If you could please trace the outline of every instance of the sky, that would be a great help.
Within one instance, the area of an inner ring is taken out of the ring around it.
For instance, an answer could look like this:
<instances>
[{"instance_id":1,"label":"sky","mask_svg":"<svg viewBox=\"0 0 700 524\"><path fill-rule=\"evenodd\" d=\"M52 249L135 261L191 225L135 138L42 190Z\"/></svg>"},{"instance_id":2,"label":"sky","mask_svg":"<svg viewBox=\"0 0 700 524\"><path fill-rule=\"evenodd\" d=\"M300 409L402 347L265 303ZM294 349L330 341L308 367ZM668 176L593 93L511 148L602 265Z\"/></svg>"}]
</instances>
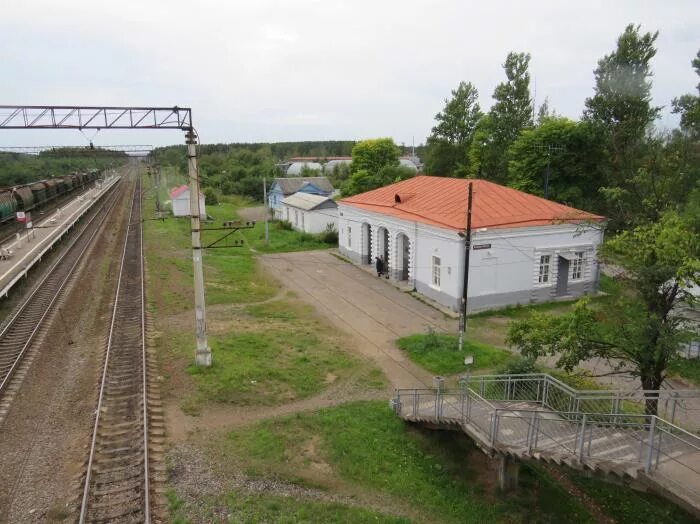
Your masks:
<instances>
[{"instance_id":1,"label":"sky","mask_svg":"<svg viewBox=\"0 0 700 524\"><path fill-rule=\"evenodd\" d=\"M698 79L689 63L700 48L700 3L696 0L659 1L629 0L572 2L567 1L351 0L202 0L186 2L179 0L25 0L4 5L0 35L0 105L70 105L179 106L192 108L194 122L203 143L320 140L352 140L388 136L400 144L423 143L446 99L461 80L473 82L479 91L482 110L490 108L494 87L505 78L502 66L508 51L531 52L531 88L538 104L548 97L550 107L566 117L580 118L585 98L593 94L593 71L599 58L613 50L617 38L628 23L640 24L645 31L659 31L653 81L654 103L664 107L658 127L676 127L678 118L669 111L672 98L695 90ZM179 131L154 131L0 130L0 146L111 144L182 144L185 138Z\"/></svg>"}]
</instances>

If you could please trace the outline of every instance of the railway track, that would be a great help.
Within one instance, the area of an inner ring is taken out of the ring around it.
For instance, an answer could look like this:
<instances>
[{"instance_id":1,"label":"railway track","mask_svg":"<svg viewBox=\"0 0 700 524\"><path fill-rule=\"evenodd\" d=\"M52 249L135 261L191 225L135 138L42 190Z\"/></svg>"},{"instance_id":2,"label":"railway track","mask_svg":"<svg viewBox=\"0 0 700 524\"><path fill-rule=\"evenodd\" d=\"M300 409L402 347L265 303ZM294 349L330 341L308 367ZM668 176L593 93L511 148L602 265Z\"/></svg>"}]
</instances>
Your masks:
<instances>
[{"instance_id":1,"label":"railway track","mask_svg":"<svg viewBox=\"0 0 700 524\"><path fill-rule=\"evenodd\" d=\"M79 226L79 231L70 241L61 257L53 263L39 282L5 322L0 332L0 397L8 387L14 374L19 367L37 335L43 327L55 304L93 240L117 200L118 190L112 189L96 207L91 216Z\"/></svg>"},{"instance_id":2,"label":"railway track","mask_svg":"<svg viewBox=\"0 0 700 524\"><path fill-rule=\"evenodd\" d=\"M145 331L146 327L141 209L141 188L139 179L136 185L131 206L129 222L123 248L118 282L105 353L89 456L84 482L79 522L150 522L152 517L149 463L149 440L148 369Z\"/></svg>"}]
</instances>

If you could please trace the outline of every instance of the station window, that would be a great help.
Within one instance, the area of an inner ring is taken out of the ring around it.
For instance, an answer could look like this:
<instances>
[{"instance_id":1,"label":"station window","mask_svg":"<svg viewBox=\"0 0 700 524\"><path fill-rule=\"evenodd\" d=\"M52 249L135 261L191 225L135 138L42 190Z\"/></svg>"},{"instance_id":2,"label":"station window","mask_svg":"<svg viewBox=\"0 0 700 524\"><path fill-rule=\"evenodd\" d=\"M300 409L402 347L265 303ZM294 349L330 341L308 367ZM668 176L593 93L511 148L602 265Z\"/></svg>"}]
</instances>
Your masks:
<instances>
[{"instance_id":1,"label":"station window","mask_svg":"<svg viewBox=\"0 0 700 524\"><path fill-rule=\"evenodd\" d=\"M432 258L432 286L440 289L441 281L441 258L434 256Z\"/></svg>"},{"instance_id":2,"label":"station window","mask_svg":"<svg viewBox=\"0 0 700 524\"><path fill-rule=\"evenodd\" d=\"M347 229L347 245L348 247L352 247L351 232L351 226L348 226Z\"/></svg>"},{"instance_id":3,"label":"station window","mask_svg":"<svg viewBox=\"0 0 700 524\"><path fill-rule=\"evenodd\" d=\"M574 257L572 261L572 273L571 280L581 280L583 276L583 268L585 259L584 256L584 251L574 252Z\"/></svg>"},{"instance_id":4,"label":"station window","mask_svg":"<svg viewBox=\"0 0 700 524\"><path fill-rule=\"evenodd\" d=\"M550 275L550 267L551 255L541 255L539 263L539 274L538 283L548 283Z\"/></svg>"}]
</instances>

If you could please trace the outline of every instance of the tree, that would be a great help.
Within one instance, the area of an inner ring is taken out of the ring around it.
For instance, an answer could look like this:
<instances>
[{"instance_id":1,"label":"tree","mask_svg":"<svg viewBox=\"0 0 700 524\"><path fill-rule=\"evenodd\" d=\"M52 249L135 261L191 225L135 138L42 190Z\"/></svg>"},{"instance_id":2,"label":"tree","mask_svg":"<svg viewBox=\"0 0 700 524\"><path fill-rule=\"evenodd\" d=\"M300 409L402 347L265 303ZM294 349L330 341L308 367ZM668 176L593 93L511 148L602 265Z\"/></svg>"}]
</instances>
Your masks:
<instances>
[{"instance_id":1,"label":"tree","mask_svg":"<svg viewBox=\"0 0 700 524\"><path fill-rule=\"evenodd\" d=\"M495 102L488 114L488 120L482 119L477 128L469 154L471 164L471 174L501 182L505 181L507 174L507 164L506 151L519 135L522 130L533 125L533 111L529 88L530 78L528 68L531 54L510 52L503 66L508 80L496 86L493 96Z\"/></svg>"},{"instance_id":2,"label":"tree","mask_svg":"<svg viewBox=\"0 0 700 524\"><path fill-rule=\"evenodd\" d=\"M655 42L659 33L641 33L641 27L630 24L618 39L616 48L612 53L601 58L594 72L595 80L594 95L585 101L584 120L592 124L605 139L604 186L609 189L608 196L619 196L618 190L632 197L630 182L638 173L646 153L646 135L661 109L651 105L651 61L656 53ZM618 214L620 199L609 206L607 213L612 219L612 228L617 229L629 224ZM624 204L629 207L635 205L633 200Z\"/></svg>"},{"instance_id":3,"label":"tree","mask_svg":"<svg viewBox=\"0 0 700 524\"><path fill-rule=\"evenodd\" d=\"M600 185L599 165L601 158L600 150L601 140L589 124L570 120L563 117L545 117L539 126L523 130L508 150L508 185L532 194L543 196L545 179L548 169L548 198L579 208L596 211L600 210L600 197L597 191Z\"/></svg>"},{"instance_id":4,"label":"tree","mask_svg":"<svg viewBox=\"0 0 700 524\"><path fill-rule=\"evenodd\" d=\"M472 84L462 81L456 89L451 91L452 98L445 99L445 106L442 112L436 114L435 119L437 123L432 129L431 134L427 141L426 171L430 174L439 174L453 176L465 176L468 172L468 150L472 140L477 123L482 115L478 102L478 92Z\"/></svg>"},{"instance_id":5,"label":"tree","mask_svg":"<svg viewBox=\"0 0 700 524\"><path fill-rule=\"evenodd\" d=\"M594 72L595 80L595 95L585 100L584 118L601 125L611 138L611 145L615 151L620 151L643 138L648 127L657 117L661 108L651 106L651 60L656 54L655 42L659 32L640 34L641 26L629 24L618 39L616 50L600 59Z\"/></svg>"},{"instance_id":6,"label":"tree","mask_svg":"<svg viewBox=\"0 0 700 524\"><path fill-rule=\"evenodd\" d=\"M353 173L364 170L376 175L380 169L386 166L395 166L399 165L399 159L400 151L391 138L378 138L365 140L357 143L352 150L352 163L351 168Z\"/></svg>"},{"instance_id":7,"label":"tree","mask_svg":"<svg viewBox=\"0 0 700 524\"><path fill-rule=\"evenodd\" d=\"M368 191L403 180L415 176L415 171L404 166L388 166L381 168L377 174L372 174L366 170L357 171L351 175L347 182L341 187L341 192L344 197L349 196Z\"/></svg>"},{"instance_id":8,"label":"tree","mask_svg":"<svg viewBox=\"0 0 700 524\"><path fill-rule=\"evenodd\" d=\"M681 128L695 138L700 138L700 96L689 94L685 94L678 98L675 98L672 103L673 107L673 112L681 115ZM700 49L691 63L698 76L700 76ZM698 95L700 95L700 82L697 86Z\"/></svg>"},{"instance_id":9,"label":"tree","mask_svg":"<svg viewBox=\"0 0 700 524\"><path fill-rule=\"evenodd\" d=\"M351 174L340 190L344 197L367 191L386 185L415 174L412 170L400 167L399 156L400 151L391 138L381 138L361 141L356 144L352 151Z\"/></svg>"},{"instance_id":10,"label":"tree","mask_svg":"<svg viewBox=\"0 0 700 524\"><path fill-rule=\"evenodd\" d=\"M700 282L700 242L687 223L676 212L668 212L659 221L627 231L608 241L604 247L604 259L622 265L624 269L620 291L596 307L586 298L579 301L570 313L555 317L534 311L528 318L511 323L507 339L509 343L519 347L524 356L559 355L557 365L569 371L582 361L597 357L607 359L612 365L612 373L629 373L638 377L644 390L658 390L664 381L668 364L677 356L680 344L686 336L685 328L676 308L684 301L692 303L693 297L688 291L689 287ZM654 399L647 399L647 414L655 414L657 407Z\"/></svg>"}]
</instances>

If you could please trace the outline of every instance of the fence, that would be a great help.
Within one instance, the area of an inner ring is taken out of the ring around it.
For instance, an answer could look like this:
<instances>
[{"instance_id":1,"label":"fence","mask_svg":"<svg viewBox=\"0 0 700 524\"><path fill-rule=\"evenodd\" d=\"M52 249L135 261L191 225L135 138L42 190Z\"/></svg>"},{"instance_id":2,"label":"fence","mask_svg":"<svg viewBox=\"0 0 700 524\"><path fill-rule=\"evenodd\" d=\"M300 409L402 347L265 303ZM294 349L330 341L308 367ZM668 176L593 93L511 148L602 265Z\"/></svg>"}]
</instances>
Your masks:
<instances>
[{"instance_id":1,"label":"fence","mask_svg":"<svg viewBox=\"0 0 700 524\"><path fill-rule=\"evenodd\" d=\"M398 390L392 404L396 413L404 418L437 423L457 424L473 438L494 449L507 449L513 453L532 456L536 454L553 456L563 460L571 460L594 467L613 465L631 473L643 468L648 473L655 471L680 484L679 479L692 479L684 487L697 493L694 487L700 485L700 437L654 415L622 413L590 413L573 411L559 412L548 409L528 409L499 407L500 401L490 401L469 387L459 389L424 389ZM524 382L511 380L511 392L517 392ZM487 384L493 385L494 381L484 381L483 391L488 392Z\"/></svg>"},{"instance_id":2,"label":"fence","mask_svg":"<svg viewBox=\"0 0 700 524\"><path fill-rule=\"evenodd\" d=\"M700 398L699 392L695 390L675 390L671 389L655 390L576 390L547 374L524 374L520 375L481 375L470 377L464 381L463 386L468 389L477 393L485 399L511 403L525 402L536 404L544 408L561 413L563 417L568 417L570 413L607 414L620 416L631 414L647 414L647 405L650 409L655 405L657 409L657 415L674 423L678 420L682 420L684 425L697 426L700 422L700 418L695 415L688 401Z\"/></svg>"}]
</instances>

